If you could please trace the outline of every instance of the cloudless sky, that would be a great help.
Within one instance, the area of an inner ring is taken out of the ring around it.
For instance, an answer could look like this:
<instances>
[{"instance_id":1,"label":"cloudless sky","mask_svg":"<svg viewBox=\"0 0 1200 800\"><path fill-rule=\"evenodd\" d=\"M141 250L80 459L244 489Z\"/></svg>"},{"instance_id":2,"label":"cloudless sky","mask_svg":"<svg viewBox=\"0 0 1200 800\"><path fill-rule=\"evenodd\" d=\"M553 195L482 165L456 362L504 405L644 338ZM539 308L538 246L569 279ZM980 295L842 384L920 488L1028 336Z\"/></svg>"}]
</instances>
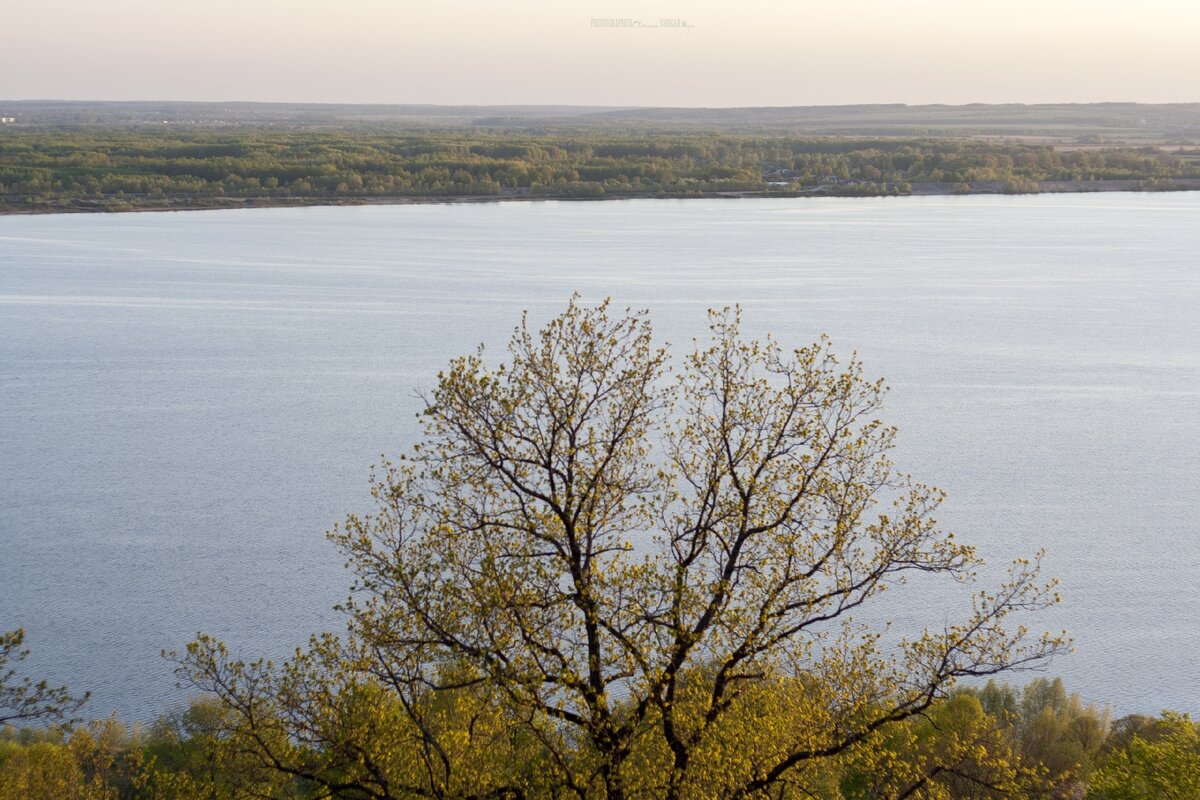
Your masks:
<instances>
[{"instance_id":1,"label":"cloudless sky","mask_svg":"<svg viewBox=\"0 0 1200 800\"><path fill-rule=\"evenodd\" d=\"M986 102L1200 101L1200 3L1193 0L1039 0L839 0L556 0L214 0L5 0L0 18L0 98L233 100L381 103L721 106L837 104L877 102L946 103ZM594 27L593 19L631 19L650 26L665 18L685 22L687 27Z\"/></svg>"}]
</instances>

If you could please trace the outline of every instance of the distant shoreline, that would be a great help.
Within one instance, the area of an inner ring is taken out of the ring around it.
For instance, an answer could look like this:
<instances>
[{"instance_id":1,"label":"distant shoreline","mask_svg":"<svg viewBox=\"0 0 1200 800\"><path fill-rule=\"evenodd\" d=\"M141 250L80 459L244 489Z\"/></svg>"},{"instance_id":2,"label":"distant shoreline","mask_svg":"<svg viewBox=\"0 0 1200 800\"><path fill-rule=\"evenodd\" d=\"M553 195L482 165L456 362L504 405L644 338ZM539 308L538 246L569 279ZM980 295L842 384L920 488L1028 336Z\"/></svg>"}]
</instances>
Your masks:
<instances>
[{"instance_id":1,"label":"distant shoreline","mask_svg":"<svg viewBox=\"0 0 1200 800\"><path fill-rule=\"evenodd\" d=\"M860 197L1118 191L1200 190L1200 144L1178 142L1167 147L1102 144L1050 144L935 137L904 139L730 135L715 133L667 134L601 131L581 132L456 129L420 134L258 129L180 131L121 127L28 129L15 125L0 135L0 213L78 213L342 205L455 203L639 198Z\"/></svg>"},{"instance_id":2,"label":"distant shoreline","mask_svg":"<svg viewBox=\"0 0 1200 800\"><path fill-rule=\"evenodd\" d=\"M679 193L612 193L596 196L545 193L541 194L351 197L156 198L154 202L141 202L138 197L95 201L74 198L45 204L25 204L15 207L0 206L0 216L52 214L82 214L351 206L409 205L446 205L488 203L554 201L584 202L643 199L666 200L834 197L849 198L897 198L931 196L1027 195L1104 193L1151 193L1200 191L1200 179L1177 179L1167 184L1148 187L1141 180L1040 181L1038 191L1013 191L1005 189L1004 182L976 182L969 192L956 189L954 184L914 183L910 192L900 193L887 192L861 193L815 189L807 191L742 191Z\"/></svg>"}]
</instances>

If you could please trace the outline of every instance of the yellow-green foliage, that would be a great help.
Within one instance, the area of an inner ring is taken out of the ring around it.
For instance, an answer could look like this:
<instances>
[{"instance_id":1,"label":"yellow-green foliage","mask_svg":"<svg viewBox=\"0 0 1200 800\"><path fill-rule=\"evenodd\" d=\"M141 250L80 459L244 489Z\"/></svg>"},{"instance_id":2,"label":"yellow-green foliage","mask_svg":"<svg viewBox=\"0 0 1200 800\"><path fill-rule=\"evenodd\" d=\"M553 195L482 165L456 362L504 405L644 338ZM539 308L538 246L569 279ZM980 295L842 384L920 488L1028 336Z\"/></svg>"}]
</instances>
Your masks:
<instances>
[{"instance_id":1,"label":"yellow-green foliage","mask_svg":"<svg viewBox=\"0 0 1200 800\"><path fill-rule=\"evenodd\" d=\"M321 737L275 753L288 756L290 765L324 769L325 786L263 765L264 751L241 737L251 731L227 709L209 699L198 699L188 709L163 716L143 734L130 735L110 719L70 732L61 728L0 731L0 800L94 800L248 800L252 798L373 797L449 797L549 799L559 797L560 769L535 735L460 667L447 667L446 675L463 685L426 698L425 708L411 715L379 684L344 686L326 709ZM961 690L931 705L925 712L884 728L839 755L804 762L756 797L778 800L1001 800L1007 798L1088 798L1092 800L1194 800L1200 793L1200 733L1189 717L1168 713L1158 719L1130 717L1109 728L1105 714L1075 702L1050 680L1038 679L1021 691L995 684L980 690ZM773 676L750 681L717 727L708 729L694 753L696 765L679 787L679 796L691 800L726 798L789 748L825 743L834 716L822 699L824 690L813 678ZM626 796L650 800L669 792L673 757L651 720L621 766ZM704 688L715 672L712 666L685 675L679 697L681 722L698 728L705 705ZM1049 710L1088 722L1061 728L1063 740L1049 750L1039 749L1040 729L1026 726ZM451 772L431 777L439 756L430 753L415 721L427 726L451 763ZM388 780L367 792L358 771L370 765ZM580 740L573 757L596 764L596 755ZM1063 758L1063 752L1096 752L1093 758ZM615 703L623 715L633 711L625 699Z\"/></svg>"},{"instance_id":2,"label":"yellow-green foliage","mask_svg":"<svg viewBox=\"0 0 1200 800\"><path fill-rule=\"evenodd\" d=\"M1067 695L1061 680L1037 679L1025 687L1020 706L1020 716L1017 726L1021 754L1026 760L1043 766L1057 796L1066 797L1076 796L1083 776L1091 772L1105 742L1110 725L1108 714L1083 704L1078 695Z\"/></svg>"},{"instance_id":3,"label":"yellow-green foliage","mask_svg":"<svg viewBox=\"0 0 1200 800\"><path fill-rule=\"evenodd\" d=\"M66 745L47 741L38 741L22 746L10 741L0 744L0 800L26 800L30 798L82 798L85 782L83 771L74 755Z\"/></svg>"},{"instance_id":4,"label":"yellow-green foliage","mask_svg":"<svg viewBox=\"0 0 1200 800\"><path fill-rule=\"evenodd\" d=\"M1145 730L1134 736L1127 746L1115 751L1104 766L1093 776L1087 800L1193 800L1200 797L1200 727L1186 715L1165 712L1160 721L1145 726Z\"/></svg>"},{"instance_id":5,"label":"yellow-green foliage","mask_svg":"<svg viewBox=\"0 0 1200 800\"><path fill-rule=\"evenodd\" d=\"M1013 747L1002 720L988 716L975 694L964 692L930 708L928 713L889 730L870 747L857 752L841 785L842 795L847 800L866 800L872 798L912 797L939 800L994 797L1017 793L1038 785L1038 771L1025 765Z\"/></svg>"},{"instance_id":6,"label":"yellow-green foliage","mask_svg":"<svg viewBox=\"0 0 1200 800\"><path fill-rule=\"evenodd\" d=\"M833 796L848 769L941 786L952 760L1013 781L1004 768L973 757L987 725L923 752L919 720L965 676L988 675L1041 660L1063 646L1061 636L1033 636L1009 617L1057 602L1052 583L1040 580L1036 560L1019 560L997 589L976 592L962 619L885 644L880 630L857 624L853 614L914 574L970 584L980 563L973 550L939 528L934 517L942 494L894 469L889 457L896 432L878 419L884 388L854 360L842 366L826 340L788 352L774 342L743 339L737 310L711 312L711 339L672 367L669 352L654 345L646 313L614 314L573 301L540 331L518 326L505 364L489 367L481 353L453 360L428 397L424 438L403 461L386 464L373 482L374 512L350 518L332 534L357 576L345 637L322 636L284 665L233 660L219 642L202 636L180 660L180 676L219 698L230 714L224 738L258 765L347 796L652 798L734 800L795 794ZM889 754L892 761L864 767L867 752ZM879 744L905 731L916 739L887 748Z\"/></svg>"},{"instance_id":7,"label":"yellow-green foliage","mask_svg":"<svg viewBox=\"0 0 1200 800\"><path fill-rule=\"evenodd\" d=\"M0 800L60 799L65 800L118 800L120 785L128 783L124 756L127 740L124 728L113 719L91 723L68 734L61 729L52 729L19 737L11 730L0 742Z\"/></svg>"}]
</instances>

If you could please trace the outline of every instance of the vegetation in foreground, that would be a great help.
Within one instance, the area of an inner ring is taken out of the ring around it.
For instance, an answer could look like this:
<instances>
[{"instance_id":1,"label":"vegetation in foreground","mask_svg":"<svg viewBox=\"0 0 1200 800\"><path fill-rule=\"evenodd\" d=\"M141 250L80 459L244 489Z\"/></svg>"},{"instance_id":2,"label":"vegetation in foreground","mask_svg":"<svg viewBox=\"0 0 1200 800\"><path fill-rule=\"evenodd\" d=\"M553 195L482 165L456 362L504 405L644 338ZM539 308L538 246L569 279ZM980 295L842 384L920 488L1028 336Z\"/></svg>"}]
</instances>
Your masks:
<instances>
[{"instance_id":1,"label":"vegetation in foreground","mask_svg":"<svg viewBox=\"0 0 1200 800\"><path fill-rule=\"evenodd\" d=\"M1085 800L1192 800L1200 795L1200 723L1170 712L1155 718L1135 714L1112 721L1105 711L1083 703L1057 680L1037 679L1020 690L993 681L981 689L958 688L923 715L902 723L850 757L828 761L807 773L807 785L790 785L759 796L862 800L922 798ZM387 718L378 706L359 708L362 717L347 726L363 733L373 730L373 748L394 747L390 787L372 794L350 787L332 788L292 775L262 760L262 752L227 707L213 699L201 699L144 727L127 728L111 718L70 728L0 728L0 800L232 800L337 797L351 798L472 796L409 791L400 781L416 773L425 756L412 730L385 728ZM511 739L500 739L475 716L444 716L445 733L456 732L463 751L479 759L477 769L521 770L532 776L552 768L542 762L549 754ZM729 738L725 755L756 746L755 719L743 739ZM526 797L557 797L553 792L531 786ZM641 780L647 786L661 776L646 773ZM331 756L312 751L305 756L314 761ZM646 761L639 761L638 770L653 769ZM637 797L657 797L650 790Z\"/></svg>"},{"instance_id":2,"label":"vegetation in foreground","mask_svg":"<svg viewBox=\"0 0 1200 800\"><path fill-rule=\"evenodd\" d=\"M481 353L453 360L426 401L424 441L374 479L375 511L351 517L332 533L357 577L343 636L320 635L285 664L232 659L220 642L203 636L174 658L181 681L203 691L204 699L142 732L106 720L67 732L8 732L0 743L0 797L363 798L654 800L989 798L1194 798L1200 776L1200 730L1185 716L1109 718L1052 681L1036 680L1020 692L994 681L968 689L961 682L1037 665L1065 646L1062 636L1031 634L1020 619L1058 600L1034 561L1018 560L1000 585L963 598L961 617L903 639L862 621L909 578L974 585L980 560L933 519L942 495L895 469L889 458L894 431L877 420L884 386L866 379L856 361L841 366L825 341L793 351L741 338L737 312L713 313L710 339L677 364L653 343L645 314L617 316L575 303L538 333L518 326L505 364L489 368Z\"/></svg>"},{"instance_id":3,"label":"vegetation in foreground","mask_svg":"<svg viewBox=\"0 0 1200 800\"><path fill-rule=\"evenodd\" d=\"M879 196L918 193L1156 190L1200 187L1200 150L1116 147L1066 150L1044 145L941 139L810 138L709 134L637 134L451 130L397 133L247 130L182 132L116 128L18 129L0 131L0 211L96 211L356 203L413 200L642 197L691 197L735 194Z\"/></svg>"}]
</instances>

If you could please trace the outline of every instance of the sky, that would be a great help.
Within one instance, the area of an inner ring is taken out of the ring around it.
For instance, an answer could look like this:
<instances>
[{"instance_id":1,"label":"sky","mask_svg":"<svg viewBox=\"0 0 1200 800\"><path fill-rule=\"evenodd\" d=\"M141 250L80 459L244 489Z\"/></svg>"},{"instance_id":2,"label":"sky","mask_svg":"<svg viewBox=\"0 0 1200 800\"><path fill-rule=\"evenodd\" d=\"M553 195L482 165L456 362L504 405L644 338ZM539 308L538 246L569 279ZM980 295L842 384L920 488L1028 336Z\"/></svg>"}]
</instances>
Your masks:
<instances>
[{"instance_id":1,"label":"sky","mask_svg":"<svg viewBox=\"0 0 1200 800\"><path fill-rule=\"evenodd\" d=\"M529 104L710 107L873 103L1200 101L1200 4L1192 0L1039 0L907 0L735 0L438 0L426 3L384 0L6 0L0 27L0 99L271 101L354 103Z\"/></svg>"}]
</instances>

